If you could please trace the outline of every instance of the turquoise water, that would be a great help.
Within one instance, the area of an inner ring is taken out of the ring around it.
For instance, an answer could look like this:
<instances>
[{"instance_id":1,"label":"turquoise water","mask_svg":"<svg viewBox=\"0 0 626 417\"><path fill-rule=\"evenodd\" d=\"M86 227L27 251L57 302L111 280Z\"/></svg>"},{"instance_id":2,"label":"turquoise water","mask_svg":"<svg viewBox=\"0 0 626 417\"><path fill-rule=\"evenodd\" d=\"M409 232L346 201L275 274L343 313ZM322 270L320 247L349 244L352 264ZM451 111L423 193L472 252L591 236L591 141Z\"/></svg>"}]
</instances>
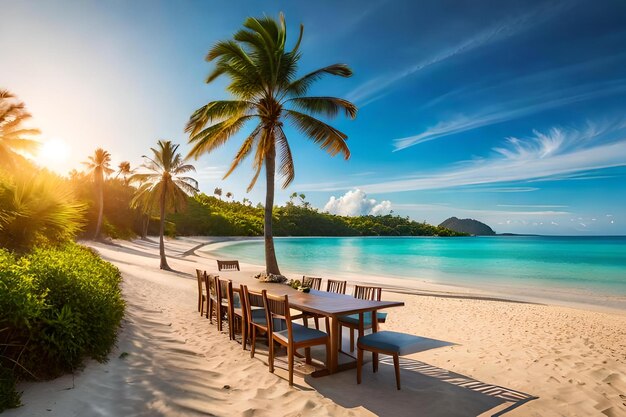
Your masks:
<instances>
[{"instance_id":1,"label":"turquoise water","mask_svg":"<svg viewBox=\"0 0 626 417\"><path fill-rule=\"evenodd\" d=\"M338 272L355 275L359 274L408 279L426 280L438 283L484 288L488 284L538 288L544 287L590 291L596 293L620 296L626 295L626 237L569 237L497 236L492 237L436 238L431 237L279 238L275 239L277 255L281 270L297 273L330 276ZM219 256L236 258L247 263L264 264L263 241L245 241L231 244L217 249Z\"/></svg>"}]
</instances>

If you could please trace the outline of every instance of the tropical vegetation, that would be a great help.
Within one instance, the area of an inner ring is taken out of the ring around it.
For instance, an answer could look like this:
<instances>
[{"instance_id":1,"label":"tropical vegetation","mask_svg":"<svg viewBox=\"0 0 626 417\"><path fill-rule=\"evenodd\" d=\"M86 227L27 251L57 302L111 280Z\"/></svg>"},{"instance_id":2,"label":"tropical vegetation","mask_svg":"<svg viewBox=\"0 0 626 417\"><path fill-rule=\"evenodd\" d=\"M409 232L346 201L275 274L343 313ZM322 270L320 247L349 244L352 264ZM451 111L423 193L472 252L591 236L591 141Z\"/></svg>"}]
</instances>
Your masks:
<instances>
[{"instance_id":1,"label":"tropical vegetation","mask_svg":"<svg viewBox=\"0 0 626 417\"><path fill-rule=\"evenodd\" d=\"M0 89L0 166L15 169L19 162L24 162L23 153L32 154L39 146L39 142L31 138L40 133L38 129L29 128L24 125L32 116L26 111L24 103L18 100L16 96L7 90Z\"/></svg>"},{"instance_id":2,"label":"tropical vegetation","mask_svg":"<svg viewBox=\"0 0 626 417\"><path fill-rule=\"evenodd\" d=\"M193 146L189 155L197 158L206 153L212 152L231 138L249 122L254 122L255 126L242 144L224 177L228 177L243 160L252 155L255 173L248 187L248 192L255 184L264 166L267 185L264 212L265 261L267 274L280 274L275 254L273 235L274 184L276 169L282 178L282 188L286 187L293 181L295 174L291 148L284 129L284 123L289 121L306 138L312 140L331 155L342 154L346 160L350 155L346 141L348 136L316 117L334 118L340 111L353 120L356 116L357 108L347 100L334 97L306 95L312 85L326 74L347 77L353 75L351 70L346 64L335 64L323 67L297 78L298 63L301 57L300 47L303 34L303 25L292 49L287 50L287 32L284 16L280 14L278 21L269 17L246 19L242 29L233 35L233 39L218 42L211 48L206 57L207 61L216 61L215 67L206 80L207 84L222 76L229 77L228 91L233 95L233 100L212 101L196 110L190 118L186 130L190 135L189 141Z\"/></svg>"},{"instance_id":3,"label":"tropical vegetation","mask_svg":"<svg viewBox=\"0 0 626 417\"><path fill-rule=\"evenodd\" d=\"M104 181L107 176L114 172L114 170L110 168L111 156L109 152L101 148L95 150L94 155L88 157L88 161L83 163L88 169L88 174L92 176L97 192L98 216L94 235L94 239L99 239L102 225L104 205Z\"/></svg>"}]
</instances>

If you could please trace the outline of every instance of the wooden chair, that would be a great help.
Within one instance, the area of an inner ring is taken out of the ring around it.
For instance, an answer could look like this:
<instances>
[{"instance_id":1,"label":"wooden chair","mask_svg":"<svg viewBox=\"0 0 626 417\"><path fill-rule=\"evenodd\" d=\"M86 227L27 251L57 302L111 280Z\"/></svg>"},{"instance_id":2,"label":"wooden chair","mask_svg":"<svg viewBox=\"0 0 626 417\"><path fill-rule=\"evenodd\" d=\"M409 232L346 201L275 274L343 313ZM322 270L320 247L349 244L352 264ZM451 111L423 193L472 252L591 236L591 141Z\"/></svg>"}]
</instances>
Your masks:
<instances>
[{"instance_id":1,"label":"wooden chair","mask_svg":"<svg viewBox=\"0 0 626 417\"><path fill-rule=\"evenodd\" d=\"M218 317L218 308L219 302L216 281L217 276L212 274L206 274L205 272L204 277L205 287L207 290L207 306L206 317L210 319L210 323L213 324L213 317L215 314L216 320Z\"/></svg>"},{"instance_id":2,"label":"wooden chair","mask_svg":"<svg viewBox=\"0 0 626 417\"><path fill-rule=\"evenodd\" d=\"M355 330L359 331L359 337L363 335L363 330L372 328L372 313L368 312L363 315L363 321L361 329L360 324L359 314L356 314L339 317L339 332L341 335L342 327L346 327L350 329L350 352L354 351L354 334ZM365 286L355 285L354 293L354 297L359 299L377 301L381 301L382 287ZM380 323L385 322L387 313L377 313L377 321Z\"/></svg>"},{"instance_id":3,"label":"wooden chair","mask_svg":"<svg viewBox=\"0 0 626 417\"><path fill-rule=\"evenodd\" d=\"M305 352L306 363L311 364L311 346L322 345L326 345L326 360L328 361L330 357L330 340L328 335L321 331L315 329L311 329L292 322L296 317L290 316L290 309L287 295L281 296L268 295L266 291L262 292L269 328L269 332L272 340L287 348L289 379L290 386L293 385L293 377L294 357L297 349L304 348ZM269 343L269 371L274 373L274 342Z\"/></svg>"},{"instance_id":4,"label":"wooden chair","mask_svg":"<svg viewBox=\"0 0 626 417\"><path fill-rule=\"evenodd\" d=\"M256 337L258 331L269 334L267 319L263 298L266 292L266 290L261 291L261 292L249 290L247 286L241 285L241 291L243 294L243 301L246 313L248 338L250 339L251 350L250 355L252 359L255 353Z\"/></svg>"},{"instance_id":5,"label":"wooden chair","mask_svg":"<svg viewBox=\"0 0 626 417\"><path fill-rule=\"evenodd\" d=\"M316 277L302 276L302 285L310 287L312 289L320 291L321 286L322 278ZM311 313L303 313L303 322L306 328L308 325L308 319L312 317L315 323L315 328L319 330L319 317L324 317L317 314Z\"/></svg>"},{"instance_id":6,"label":"wooden chair","mask_svg":"<svg viewBox=\"0 0 626 417\"><path fill-rule=\"evenodd\" d=\"M203 315L204 311L205 302L207 302L207 296L203 290L206 272L199 269L196 269L198 289L198 310L201 316ZM207 306L207 318L208 316L208 304ZM207 291L208 294L208 288Z\"/></svg>"},{"instance_id":7,"label":"wooden chair","mask_svg":"<svg viewBox=\"0 0 626 417\"><path fill-rule=\"evenodd\" d=\"M233 288L232 281L228 281L227 288L227 295L229 315L229 328L230 330L229 335L231 340L235 340L236 331L239 327L242 337L242 342L243 350L246 350L247 334L247 321L243 295L241 291L241 287L237 288Z\"/></svg>"},{"instance_id":8,"label":"wooden chair","mask_svg":"<svg viewBox=\"0 0 626 417\"><path fill-rule=\"evenodd\" d=\"M397 389L401 390L400 377L399 356L411 354L423 350L424 342L425 339L418 336L397 332L382 331L359 337L357 344L358 353L357 354L357 384L361 383L363 356L365 350L372 352L372 357L373 371L377 373L378 367L378 353L392 356L393 358Z\"/></svg>"},{"instance_id":9,"label":"wooden chair","mask_svg":"<svg viewBox=\"0 0 626 417\"><path fill-rule=\"evenodd\" d=\"M219 271L240 271L239 263L238 260L224 260L226 261L217 260L218 270Z\"/></svg>"},{"instance_id":10,"label":"wooden chair","mask_svg":"<svg viewBox=\"0 0 626 417\"><path fill-rule=\"evenodd\" d=\"M341 294L345 294L346 289L347 281L343 281L333 280L329 279L327 282L327 287L326 291Z\"/></svg>"},{"instance_id":11,"label":"wooden chair","mask_svg":"<svg viewBox=\"0 0 626 417\"><path fill-rule=\"evenodd\" d=\"M229 284L232 289L232 281L228 280L219 279L219 276L215 276L217 293L217 310L219 313L217 316L217 322L218 330L221 331L223 330L223 319L225 315L227 319L229 324L229 336L231 335L233 326L228 301Z\"/></svg>"}]
</instances>

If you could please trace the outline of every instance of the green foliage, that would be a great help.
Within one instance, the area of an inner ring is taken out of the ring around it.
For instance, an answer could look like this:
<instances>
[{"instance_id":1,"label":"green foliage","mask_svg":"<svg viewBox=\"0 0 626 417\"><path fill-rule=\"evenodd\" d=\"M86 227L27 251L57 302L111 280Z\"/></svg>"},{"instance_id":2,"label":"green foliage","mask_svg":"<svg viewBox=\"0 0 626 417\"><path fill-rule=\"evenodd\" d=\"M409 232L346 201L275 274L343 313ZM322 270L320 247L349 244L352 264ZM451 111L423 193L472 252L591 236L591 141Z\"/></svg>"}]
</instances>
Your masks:
<instances>
[{"instance_id":1,"label":"green foliage","mask_svg":"<svg viewBox=\"0 0 626 417\"><path fill-rule=\"evenodd\" d=\"M58 248L37 248L29 254L19 258L0 248L0 361L0 365L11 370L16 378L32 377L43 378L54 377L80 366L84 358L90 357L103 362L115 342L118 327L124 312L124 304L120 291L121 276L119 270L89 249L70 243Z\"/></svg>"},{"instance_id":2,"label":"green foliage","mask_svg":"<svg viewBox=\"0 0 626 417\"><path fill-rule=\"evenodd\" d=\"M6 409L11 408L19 407L21 405L19 393L16 390L15 378L10 370L0 365L0 412Z\"/></svg>"},{"instance_id":3,"label":"green foliage","mask_svg":"<svg viewBox=\"0 0 626 417\"><path fill-rule=\"evenodd\" d=\"M82 226L84 205L77 202L71 189L63 179L50 172L44 170L33 173L17 170L14 176L0 175L0 247L8 248L13 250L24 251L36 244L54 244L71 240Z\"/></svg>"},{"instance_id":4,"label":"green foliage","mask_svg":"<svg viewBox=\"0 0 626 417\"><path fill-rule=\"evenodd\" d=\"M407 218L392 215L380 216L363 216L349 217L320 213L304 201L304 196L299 196L303 203L301 207L289 202L285 207L275 207L273 211L274 221L274 235L279 236L458 236L463 235L442 227L412 221ZM168 216L176 226L176 232L181 235L246 236L258 236L263 234L263 207L253 207L237 202L227 202L204 194L189 199L187 210Z\"/></svg>"}]
</instances>

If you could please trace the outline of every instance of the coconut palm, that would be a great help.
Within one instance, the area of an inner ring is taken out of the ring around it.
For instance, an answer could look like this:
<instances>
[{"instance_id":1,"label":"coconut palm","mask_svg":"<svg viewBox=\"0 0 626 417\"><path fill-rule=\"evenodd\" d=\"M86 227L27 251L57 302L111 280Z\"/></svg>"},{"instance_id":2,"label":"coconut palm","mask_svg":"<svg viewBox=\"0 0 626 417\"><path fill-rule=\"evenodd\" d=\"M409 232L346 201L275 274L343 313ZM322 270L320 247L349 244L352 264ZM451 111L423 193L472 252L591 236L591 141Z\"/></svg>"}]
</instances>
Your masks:
<instances>
[{"instance_id":1,"label":"coconut palm","mask_svg":"<svg viewBox=\"0 0 626 417\"><path fill-rule=\"evenodd\" d=\"M217 187L214 189L214 193L221 201L222 189L218 187Z\"/></svg>"},{"instance_id":2,"label":"coconut palm","mask_svg":"<svg viewBox=\"0 0 626 417\"><path fill-rule=\"evenodd\" d=\"M134 170L130 168L132 167L131 166L130 162L126 161L122 161L118 166L118 170L117 173L116 178L122 175L124 182L125 185L128 185L129 181L129 178L132 174Z\"/></svg>"},{"instance_id":3,"label":"coconut palm","mask_svg":"<svg viewBox=\"0 0 626 417\"><path fill-rule=\"evenodd\" d=\"M243 160L252 154L255 173L249 186L248 191L254 186L264 165L266 177L266 197L264 209L264 225L266 273L280 274L275 254L272 231L272 213L274 202L275 175L277 153L279 157L278 170L283 179L283 189L291 183L295 175L291 149L283 127L285 121L289 122L308 139L316 143L331 155L342 154L347 160L350 154L346 141L347 135L315 117L319 115L333 118L342 110L348 118L356 118L357 108L347 100L333 97L311 97L305 95L312 84L326 75L351 76L352 70L345 64L334 64L311 72L300 78L296 78L297 67L300 56L299 48L303 32L303 25L293 49L286 50L287 35L284 17L281 13L278 21L268 17L258 19L249 17L244 23L244 27L235 34L232 40L220 41L213 46L206 57L207 61L216 61L215 67L206 80L208 84L223 74L229 77L228 91L234 96L234 100L212 101L196 110L192 115L186 127L193 147L189 155L197 158L203 154L212 152L232 137L248 122L255 121L255 126L243 142L224 178L228 177Z\"/></svg>"},{"instance_id":4,"label":"coconut palm","mask_svg":"<svg viewBox=\"0 0 626 417\"><path fill-rule=\"evenodd\" d=\"M88 167L88 174L92 176L96 189L98 201L98 215L94 237L95 240L99 239L100 235L103 217L104 197L104 182L107 176L113 173L115 171L110 168L111 156L109 152L101 148L95 149L94 156L89 156L88 161L82 163Z\"/></svg>"},{"instance_id":5,"label":"coconut palm","mask_svg":"<svg viewBox=\"0 0 626 417\"><path fill-rule=\"evenodd\" d=\"M6 90L0 90L0 166L5 167L13 167L20 157L18 152L33 153L40 147L38 142L27 137L41 133L38 129L31 129L23 126L24 122L32 117L25 109L24 103L17 100L16 96Z\"/></svg>"},{"instance_id":6,"label":"coconut palm","mask_svg":"<svg viewBox=\"0 0 626 417\"><path fill-rule=\"evenodd\" d=\"M227 192L226 194L226 198L229 199L235 198L234 197L234 196L232 192Z\"/></svg>"},{"instance_id":7,"label":"coconut palm","mask_svg":"<svg viewBox=\"0 0 626 417\"><path fill-rule=\"evenodd\" d=\"M174 145L169 141L158 141L157 149L151 148L153 158L143 156L146 162L140 166L148 172L135 174L131 177L131 181L141 183L131 203L134 206L150 207L158 201L160 212L160 269L171 270L166 260L164 245L165 219L166 211L171 209L180 210L185 207L188 195L198 193L198 184L196 180L182 175L195 170L194 166L187 163L177 151L179 145Z\"/></svg>"}]
</instances>

